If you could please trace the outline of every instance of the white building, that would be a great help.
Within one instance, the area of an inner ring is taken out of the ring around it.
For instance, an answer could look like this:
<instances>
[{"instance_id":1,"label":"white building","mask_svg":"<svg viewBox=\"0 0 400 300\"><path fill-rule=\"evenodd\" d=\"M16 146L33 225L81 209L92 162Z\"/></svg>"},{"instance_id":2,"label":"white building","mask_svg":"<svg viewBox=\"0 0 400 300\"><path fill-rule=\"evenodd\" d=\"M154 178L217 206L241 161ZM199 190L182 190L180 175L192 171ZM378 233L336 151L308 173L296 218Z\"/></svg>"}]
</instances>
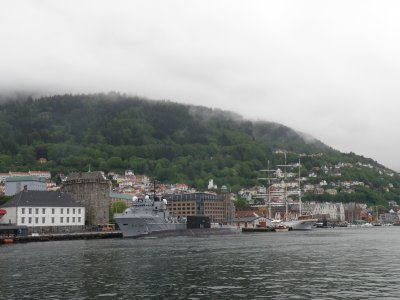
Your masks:
<instances>
[{"instance_id":1,"label":"white building","mask_svg":"<svg viewBox=\"0 0 400 300\"><path fill-rule=\"evenodd\" d=\"M208 186L208 190L217 189L218 188L216 184L215 186L214 183L213 179L210 179L209 182Z\"/></svg>"},{"instance_id":2,"label":"white building","mask_svg":"<svg viewBox=\"0 0 400 300\"><path fill-rule=\"evenodd\" d=\"M74 199L69 195L65 193L50 191L34 191L24 190L16 195L8 202L1 207L1 208L7 212L0 218L0 224L25 225L32 228L34 227L38 227L81 226L85 225L85 207Z\"/></svg>"},{"instance_id":3,"label":"white building","mask_svg":"<svg viewBox=\"0 0 400 300\"><path fill-rule=\"evenodd\" d=\"M51 173L48 171L28 171L29 175L34 176L38 176L36 177L47 179L47 180L51 179Z\"/></svg>"},{"instance_id":4,"label":"white building","mask_svg":"<svg viewBox=\"0 0 400 300\"><path fill-rule=\"evenodd\" d=\"M12 196L22 191L25 187L29 190L46 191L47 189L47 185L44 178L42 178L35 176L14 176L6 178L5 185L5 195L8 196Z\"/></svg>"},{"instance_id":5,"label":"white building","mask_svg":"<svg viewBox=\"0 0 400 300\"><path fill-rule=\"evenodd\" d=\"M312 213L314 215L329 215L329 219L332 221L336 221L343 222L345 221L345 216L344 207L342 203L330 203L327 202L323 203L316 203L314 207L314 209Z\"/></svg>"}]
</instances>

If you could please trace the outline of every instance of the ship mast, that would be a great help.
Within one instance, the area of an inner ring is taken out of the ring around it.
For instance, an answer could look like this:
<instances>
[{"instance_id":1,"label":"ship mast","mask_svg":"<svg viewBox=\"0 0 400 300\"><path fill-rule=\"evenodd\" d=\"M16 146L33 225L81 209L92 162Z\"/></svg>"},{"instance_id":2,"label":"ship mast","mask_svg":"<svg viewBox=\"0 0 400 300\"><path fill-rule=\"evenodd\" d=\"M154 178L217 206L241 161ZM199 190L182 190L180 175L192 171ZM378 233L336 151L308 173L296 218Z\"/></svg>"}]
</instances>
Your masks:
<instances>
[{"instance_id":1,"label":"ship mast","mask_svg":"<svg viewBox=\"0 0 400 300\"><path fill-rule=\"evenodd\" d=\"M285 168L284 166L285 174L284 180L285 190L285 210L286 208L285 217L285 221L288 221L288 207L287 190L287 164L286 151L285 154Z\"/></svg>"},{"instance_id":2,"label":"ship mast","mask_svg":"<svg viewBox=\"0 0 400 300\"><path fill-rule=\"evenodd\" d=\"M262 172L267 172L267 177L257 178L260 180L265 180L267 181L266 188L266 192L268 192L269 193L265 195L268 197L268 216L270 219L272 214L271 203L271 179L275 179L270 177L270 172L276 172L276 170L271 170L270 167L270 162L268 159L268 169L259 170Z\"/></svg>"},{"instance_id":3,"label":"ship mast","mask_svg":"<svg viewBox=\"0 0 400 300\"><path fill-rule=\"evenodd\" d=\"M278 167L284 167L284 192L285 210L285 221L288 221L288 207L287 190L287 167L288 167L287 163L287 159L286 150L284 153L285 160L284 161L284 165L278 165Z\"/></svg>"},{"instance_id":4,"label":"ship mast","mask_svg":"<svg viewBox=\"0 0 400 300\"><path fill-rule=\"evenodd\" d=\"M301 195L302 197L301 192L301 175L300 168L301 170L301 165L300 156L299 158L299 166L298 177L299 193L299 214L301 217L302 213L302 200Z\"/></svg>"}]
</instances>

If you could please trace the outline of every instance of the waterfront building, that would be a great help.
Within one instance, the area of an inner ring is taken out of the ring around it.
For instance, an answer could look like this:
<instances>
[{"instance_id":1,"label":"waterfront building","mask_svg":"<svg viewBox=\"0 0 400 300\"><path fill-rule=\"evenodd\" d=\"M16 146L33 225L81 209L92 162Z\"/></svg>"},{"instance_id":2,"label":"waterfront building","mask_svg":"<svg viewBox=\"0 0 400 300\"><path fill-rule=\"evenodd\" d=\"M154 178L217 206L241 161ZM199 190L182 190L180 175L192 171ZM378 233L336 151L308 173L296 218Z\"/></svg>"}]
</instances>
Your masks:
<instances>
[{"instance_id":1,"label":"waterfront building","mask_svg":"<svg viewBox=\"0 0 400 300\"><path fill-rule=\"evenodd\" d=\"M12 196L22 191L25 187L29 190L46 191L47 189L47 185L44 178L39 177L37 176L28 175L24 176L11 176L6 178L5 183L5 195L8 196Z\"/></svg>"},{"instance_id":2,"label":"waterfront building","mask_svg":"<svg viewBox=\"0 0 400 300\"><path fill-rule=\"evenodd\" d=\"M188 194L169 194L162 196L168 201L167 206L169 211L180 217L195 216L208 216L211 218L211 222L216 223L231 223L234 215L234 206L230 198L230 193L221 194L201 193L190 193Z\"/></svg>"},{"instance_id":3,"label":"waterfront building","mask_svg":"<svg viewBox=\"0 0 400 300\"><path fill-rule=\"evenodd\" d=\"M109 223L109 214L111 199L109 194L111 189L111 182L105 177L103 172L83 172L81 173L72 173L68 175L61 188L61 191L67 193L85 206L86 216L85 214L86 225L95 226Z\"/></svg>"},{"instance_id":4,"label":"waterfront building","mask_svg":"<svg viewBox=\"0 0 400 300\"><path fill-rule=\"evenodd\" d=\"M1 209L4 213L0 219L0 224L5 224L17 226L27 226L31 231L40 232L54 232L75 231L83 229L85 222L85 207L66 193L50 191L32 191L25 189L13 197L10 201L2 205Z\"/></svg>"},{"instance_id":5,"label":"waterfront building","mask_svg":"<svg viewBox=\"0 0 400 300\"><path fill-rule=\"evenodd\" d=\"M249 228L247 227L254 228L261 227L263 228L268 227L272 227L273 225L272 220L268 218L261 216L249 216L247 217L238 217L233 219L233 223L237 225L238 228Z\"/></svg>"},{"instance_id":6,"label":"waterfront building","mask_svg":"<svg viewBox=\"0 0 400 300\"><path fill-rule=\"evenodd\" d=\"M382 223L383 224L389 224L398 223L399 221L399 217L398 213L397 213L392 209L387 213L379 214L379 218L378 222Z\"/></svg>"},{"instance_id":7,"label":"waterfront building","mask_svg":"<svg viewBox=\"0 0 400 300\"><path fill-rule=\"evenodd\" d=\"M344 207L342 203L330 203L327 202L323 203L317 203L309 204L309 206L313 206L311 214L322 219L326 218L330 220L331 221L344 222L345 220L345 212Z\"/></svg>"}]
</instances>

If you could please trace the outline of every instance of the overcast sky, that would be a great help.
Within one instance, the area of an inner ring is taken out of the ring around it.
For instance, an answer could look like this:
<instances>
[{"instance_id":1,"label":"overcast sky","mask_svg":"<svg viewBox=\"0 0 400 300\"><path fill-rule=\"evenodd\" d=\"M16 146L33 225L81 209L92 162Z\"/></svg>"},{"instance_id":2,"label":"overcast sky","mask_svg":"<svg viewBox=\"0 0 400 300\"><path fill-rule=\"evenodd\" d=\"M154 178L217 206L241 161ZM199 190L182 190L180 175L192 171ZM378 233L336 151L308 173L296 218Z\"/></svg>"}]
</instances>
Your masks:
<instances>
[{"instance_id":1,"label":"overcast sky","mask_svg":"<svg viewBox=\"0 0 400 300\"><path fill-rule=\"evenodd\" d=\"M400 138L400 1L339 1L228 0L224 1L157 0L134 1L69 0L29 1L0 0L0 92L20 90L39 91L49 94L60 93L86 93L116 91L156 99L162 99L234 111L249 119L275 121L311 135L332 147L344 152L354 152L374 159L390 168L400 171Z\"/></svg>"}]
</instances>

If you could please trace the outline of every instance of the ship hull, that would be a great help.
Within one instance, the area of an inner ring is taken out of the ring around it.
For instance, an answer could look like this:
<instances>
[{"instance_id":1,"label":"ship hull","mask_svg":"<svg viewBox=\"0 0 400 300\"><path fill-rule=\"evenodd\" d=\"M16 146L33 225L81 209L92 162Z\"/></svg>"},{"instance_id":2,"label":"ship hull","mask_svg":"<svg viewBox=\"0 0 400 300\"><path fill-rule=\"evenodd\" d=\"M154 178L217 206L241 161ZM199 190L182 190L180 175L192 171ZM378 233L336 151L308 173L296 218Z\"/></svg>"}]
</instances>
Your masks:
<instances>
[{"instance_id":1,"label":"ship hull","mask_svg":"<svg viewBox=\"0 0 400 300\"><path fill-rule=\"evenodd\" d=\"M128 215L122 215L120 216L115 216L114 218L120 229L124 237L138 237L147 235L153 233L157 232L168 231L181 230L186 229L186 224L182 223L168 223L163 221L163 219L157 216L142 216L144 217L137 216L133 217Z\"/></svg>"},{"instance_id":2,"label":"ship hull","mask_svg":"<svg viewBox=\"0 0 400 300\"><path fill-rule=\"evenodd\" d=\"M284 222L284 224L293 230L311 230L313 229L313 225L319 220L316 219L309 219L305 220L297 220Z\"/></svg>"}]
</instances>

